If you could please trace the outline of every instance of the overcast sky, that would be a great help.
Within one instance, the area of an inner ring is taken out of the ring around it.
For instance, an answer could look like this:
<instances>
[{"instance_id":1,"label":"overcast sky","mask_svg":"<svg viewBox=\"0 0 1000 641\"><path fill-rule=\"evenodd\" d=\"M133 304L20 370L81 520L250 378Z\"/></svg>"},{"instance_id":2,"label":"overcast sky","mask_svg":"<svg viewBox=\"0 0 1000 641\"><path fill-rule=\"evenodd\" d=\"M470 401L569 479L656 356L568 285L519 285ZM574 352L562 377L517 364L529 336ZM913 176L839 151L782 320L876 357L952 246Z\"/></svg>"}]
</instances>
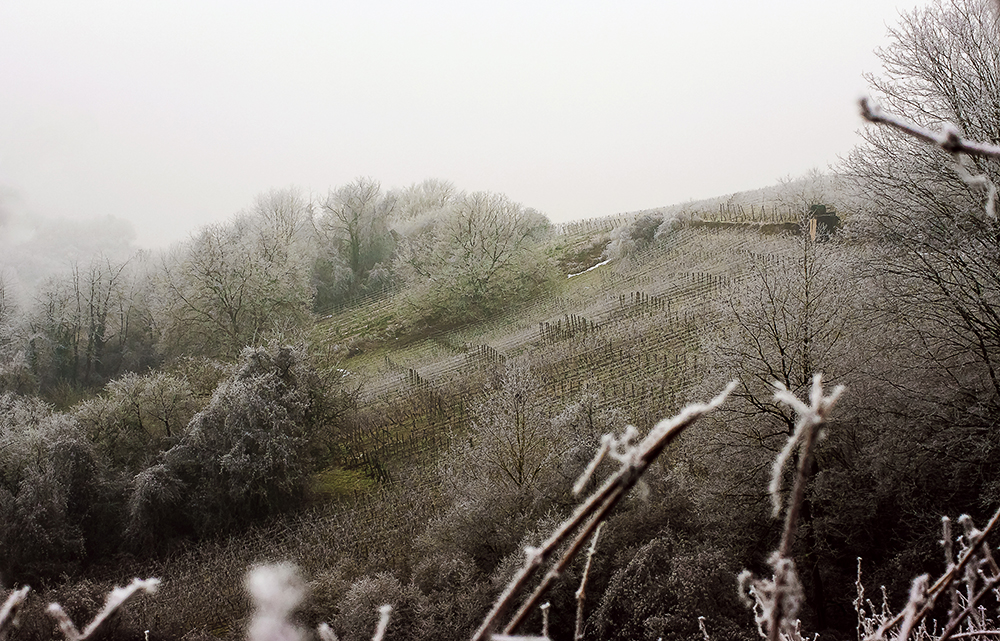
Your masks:
<instances>
[{"instance_id":1,"label":"overcast sky","mask_svg":"<svg viewBox=\"0 0 1000 641\"><path fill-rule=\"evenodd\" d=\"M857 99L867 90L861 73L879 69L872 50L885 43L886 26L919 3L901 0L759 1L446 1L397 2L152 0L92 1L5 0L0 3L0 206L10 214L77 219L111 215L133 223L139 244L150 248L184 238L203 224L226 219L267 189L295 186L316 197L359 176L372 176L388 189L434 177L449 180L461 189L497 191L562 221L660 206L770 185L780 178L825 168L858 142Z\"/></svg>"}]
</instances>

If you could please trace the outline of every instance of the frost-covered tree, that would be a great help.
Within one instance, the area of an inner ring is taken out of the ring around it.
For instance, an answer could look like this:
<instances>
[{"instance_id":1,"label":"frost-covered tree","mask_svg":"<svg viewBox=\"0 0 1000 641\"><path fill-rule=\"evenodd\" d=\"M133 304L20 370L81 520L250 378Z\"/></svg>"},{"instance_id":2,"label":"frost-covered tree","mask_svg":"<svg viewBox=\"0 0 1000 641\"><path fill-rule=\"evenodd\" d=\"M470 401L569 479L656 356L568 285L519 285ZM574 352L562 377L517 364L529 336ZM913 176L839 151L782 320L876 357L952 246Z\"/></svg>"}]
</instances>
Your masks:
<instances>
[{"instance_id":1,"label":"frost-covered tree","mask_svg":"<svg viewBox=\"0 0 1000 641\"><path fill-rule=\"evenodd\" d=\"M238 371L220 384L207 407L195 415L176 444L166 451L159 462L135 476L129 500L129 530L139 541L186 533L201 534L227 528L289 508L302 498L310 475L329 441L336 436L330 421L335 409L325 387L300 348L273 345L243 350Z\"/></svg>"},{"instance_id":2,"label":"frost-covered tree","mask_svg":"<svg viewBox=\"0 0 1000 641\"><path fill-rule=\"evenodd\" d=\"M435 179L428 179L408 187L394 190L393 195L397 204L394 219L395 230L402 236L410 236L418 233L424 223L431 222L449 208L460 194L451 182Z\"/></svg>"},{"instance_id":3,"label":"frost-covered tree","mask_svg":"<svg viewBox=\"0 0 1000 641\"><path fill-rule=\"evenodd\" d=\"M396 207L396 200L393 193L384 193L379 183L369 178L360 178L331 192L321 204L318 216L313 221L319 247L319 254L314 268L317 291L316 308L321 308L372 288L388 284L395 238L390 231L390 223Z\"/></svg>"},{"instance_id":4,"label":"frost-covered tree","mask_svg":"<svg viewBox=\"0 0 1000 641\"><path fill-rule=\"evenodd\" d=\"M697 479L697 491L703 510L735 532L727 544L743 553L759 545L770 534L770 504L767 487L773 460L796 429L796 414L773 397L775 383L802 395L810 388L815 371L832 381L858 383L857 371L863 358L870 357L869 332L858 309L864 293L856 269L859 251L843 247L839 241L816 242L806 226L800 233L783 240L787 254L748 255L742 276L717 309L718 327L703 335L703 348L710 370L702 384L704 390L734 379L739 382L725 406L685 439L683 449L687 474ZM808 572L807 579L812 595L822 597L824 584L818 568L824 532L812 525L817 513L812 492L804 500L802 520L806 522L797 561ZM859 432L855 426L840 431L826 444L831 452ZM814 472L830 465L831 458L824 455L813 458ZM826 604L819 600L816 611L818 622L826 624Z\"/></svg>"},{"instance_id":5,"label":"frost-covered tree","mask_svg":"<svg viewBox=\"0 0 1000 641\"><path fill-rule=\"evenodd\" d=\"M456 196L437 216L422 219L418 229L401 241L396 264L407 286L409 301L419 319L428 323L457 323L486 318L535 293L544 285L551 272L550 263L539 249L550 228L548 220L539 212L516 203L499 194L478 192Z\"/></svg>"},{"instance_id":6,"label":"frost-covered tree","mask_svg":"<svg viewBox=\"0 0 1000 641\"><path fill-rule=\"evenodd\" d=\"M260 343L268 333L296 327L308 318L312 294L308 246L310 205L293 190L269 192L258 197L252 207L227 223L208 226L163 261L161 307L163 349L167 354L176 355L191 352L211 356L235 357L245 346Z\"/></svg>"},{"instance_id":7,"label":"frost-covered tree","mask_svg":"<svg viewBox=\"0 0 1000 641\"><path fill-rule=\"evenodd\" d=\"M955 156L890 127L868 127L863 133L866 142L850 155L847 166L863 202L857 225L879 240L880 251L873 265L890 296L892 316L910 328L914 343L944 376L942 386L977 398L986 393L996 401L1000 395L1000 229L993 206L996 179L1000 178L1000 160L988 157ZM949 123L963 136L992 144L1000 140L1000 30L991 4L985 0L938 1L903 15L899 25L890 30L890 44L877 52L883 63L883 73L869 76L877 100L891 111L920 126L936 130Z\"/></svg>"},{"instance_id":8,"label":"frost-covered tree","mask_svg":"<svg viewBox=\"0 0 1000 641\"><path fill-rule=\"evenodd\" d=\"M475 403L468 434L458 438L439 464L437 470L445 495L451 503L443 518L429 526L424 548L429 557L455 555L470 559L483 572L492 573L497 563L516 549L527 531L544 515L564 508L574 502L569 497L574 482L600 446L600 435L621 427L622 413L609 403L599 403L596 395L586 392L558 412L543 396L543 385L525 360L512 360L504 364L484 389L482 398Z\"/></svg>"},{"instance_id":9,"label":"frost-covered tree","mask_svg":"<svg viewBox=\"0 0 1000 641\"><path fill-rule=\"evenodd\" d=\"M92 443L99 448L112 466L130 478L140 471L159 454L177 441L198 407L198 402L186 380L164 372L155 372L145 375L129 373L108 383L103 394L87 400L75 407L73 413L85 430Z\"/></svg>"},{"instance_id":10,"label":"frost-covered tree","mask_svg":"<svg viewBox=\"0 0 1000 641\"><path fill-rule=\"evenodd\" d=\"M835 244L814 242L806 232L788 241L797 245L796 255L749 257L744 277L736 284L728 300L720 306L720 328L705 336L705 344L716 379L741 381L741 388L733 396L745 399L759 413L776 420L775 425L782 442L794 429L794 415L771 400L768 391L776 381L797 392L808 389L814 372L822 371L829 380L836 380L851 368L855 359L849 355L858 342L849 340L850 333L857 330L857 300L858 275L851 271L858 257ZM768 422L754 421L759 429Z\"/></svg>"}]
</instances>

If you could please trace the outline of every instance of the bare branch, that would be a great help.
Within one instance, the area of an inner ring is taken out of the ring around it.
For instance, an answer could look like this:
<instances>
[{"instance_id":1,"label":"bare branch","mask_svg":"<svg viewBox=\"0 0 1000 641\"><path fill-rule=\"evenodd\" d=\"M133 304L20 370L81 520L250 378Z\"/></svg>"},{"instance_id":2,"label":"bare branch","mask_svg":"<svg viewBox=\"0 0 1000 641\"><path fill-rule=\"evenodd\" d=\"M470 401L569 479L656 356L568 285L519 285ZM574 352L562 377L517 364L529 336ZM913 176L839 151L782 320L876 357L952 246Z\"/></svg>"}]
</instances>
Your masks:
<instances>
[{"instance_id":1,"label":"bare branch","mask_svg":"<svg viewBox=\"0 0 1000 641\"><path fill-rule=\"evenodd\" d=\"M23 587L10 593L0 609L0 641L6 638L8 630L17 623L17 615L20 608L23 604L30 589L29 585Z\"/></svg>"},{"instance_id":2,"label":"bare branch","mask_svg":"<svg viewBox=\"0 0 1000 641\"><path fill-rule=\"evenodd\" d=\"M579 506L572 516L561 524L540 547L527 549L525 564L499 597L473 637L473 641L484 641L500 623L519 594L534 575L576 531L580 530L567 551L559 560L539 587L522 606L518 613L506 627L504 633L510 635L533 605L537 603L545 589L607 516L613 508L638 481L642 474L664 449L671 442L687 427L703 415L719 406L737 385L735 381L707 404L692 404L683 409L676 417L659 421L641 443L632 448L619 470Z\"/></svg>"},{"instance_id":3,"label":"bare branch","mask_svg":"<svg viewBox=\"0 0 1000 641\"><path fill-rule=\"evenodd\" d=\"M759 633L769 641L792 640L799 639L797 614L802 602L802 590L791 554L799 513L804 499L805 489L814 449L821 427L826 422L833 407L844 389L839 385L828 395L824 394L821 375L817 374L813 378L808 404L798 398L781 383L776 383L775 399L789 406L798 414L795 429L786 446L775 462L771 490L775 496L783 467L795 448L799 448L798 466L791 495L788 501L781 543L769 560L773 570L773 579L753 580L749 572L745 571L739 576L740 590L754 609Z\"/></svg>"},{"instance_id":4,"label":"bare branch","mask_svg":"<svg viewBox=\"0 0 1000 641\"><path fill-rule=\"evenodd\" d=\"M887 125L925 142L935 145L948 152L954 154L962 153L967 155L996 158L1000 159L1000 146L969 140L962 137L957 129L951 123L944 123L941 132L935 132L907 121L897 116L886 112L876 103L868 97L860 99L861 116L870 122Z\"/></svg>"},{"instance_id":5,"label":"bare branch","mask_svg":"<svg viewBox=\"0 0 1000 641\"><path fill-rule=\"evenodd\" d=\"M984 529L978 532L976 538L970 544L956 564L951 565L944 574L937 579L926 591L926 601L921 609L917 614L913 622L917 624L933 609L939 596L963 573L968 564L978 557L978 548L985 545L985 538L994 528L1000 520L1000 510L997 510ZM904 620L906 612L904 611L884 623L869 639L884 639L886 632Z\"/></svg>"},{"instance_id":6,"label":"bare branch","mask_svg":"<svg viewBox=\"0 0 1000 641\"><path fill-rule=\"evenodd\" d=\"M388 604L380 606L380 618L375 632L373 636L373 641L383 641L389 622L391 613L393 608Z\"/></svg>"},{"instance_id":7,"label":"bare branch","mask_svg":"<svg viewBox=\"0 0 1000 641\"><path fill-rule=\"evenodd\" d=\"M82 641L89 638L121 607L133 596L142 590L148 593L154 593L159 586L160 580L156 578L151 578L144 580L136 578L127 587L115 587L107 598L104 607L81 633L63 609L58 603L50 604L47 611L56 620L63 635L67 641Z\"/></svg>"},{"instance_id":8,"label":"bare branch","mask_svg":"<svg viewBox=\"0 0 1000 641\"><path fill-rule=\"evenodd\" d=\"M591 540L591 545L587 555L586 562L580 584L575 596L577 601L577 613L575 626L574 639L579 641L584 638L583 618L586 586L593 557L596 551L597 543L604 524L602 522L598 527Z\"/></svg>"}]
</instances>

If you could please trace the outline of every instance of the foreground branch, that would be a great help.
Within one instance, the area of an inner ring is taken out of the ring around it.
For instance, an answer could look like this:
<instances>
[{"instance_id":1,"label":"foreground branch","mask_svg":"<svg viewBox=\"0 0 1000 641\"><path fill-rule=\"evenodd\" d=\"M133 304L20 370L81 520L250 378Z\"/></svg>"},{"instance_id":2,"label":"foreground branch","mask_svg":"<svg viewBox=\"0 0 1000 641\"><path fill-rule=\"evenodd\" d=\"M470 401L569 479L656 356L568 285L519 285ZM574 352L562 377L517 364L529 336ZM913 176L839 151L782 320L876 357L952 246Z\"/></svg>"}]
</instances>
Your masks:
<instances>
[{"instance_id":1,"label":"foreground branch","mask_svg":"<svg viewBox=\"0 0 1000 641\"><path fill-rule=\"evenodd\" d=\"M1000 159L1000 146L984 143L963 138L956 127L950 123L945 122L940 132L936 132L905 120L895 115L886 112L876 103L866 96L860 100L861 116L870 122L886 125L928 143L935 145L948 152L954 154L962 153L967 155L996 158Z\"/></svg>"},{"instance_id":2,"label":"foreground branch","mask_svg":"<svg viewBox=\"0 0 1000 641\"><path fill-rule=\"evenodd\" d=\"M773 570L772 579L754 579L750 572L745 570L739 576L740 589L748 604L753 608L760 636L769 641L799 641L801 637L797 615L803 600L802 590L791 554L798 520L805 494L814 449L820 433L843 390L839 385L828 395L824 393L821 374L813 375L808 404L798 398L781 383L776 383L775 400L790 406L798 415L794 432L774 463L770 491L775 506L774 515L779 516L782 506L780 488L783 469L797 449L798 463L792 490L787 502L785 520L780 544L769 560Z\"/></svg>"},{"instance_id":3,"label":"foreground branch","mask_svg":"<svg viewBox=\"0 0 1000 641\"><path fill-rule=\"evenodd\" d=\"M495 603L492 609L472 638L475 641L484 641L497 628L517 597L538 570L553 558L555 552L579 530L569 547L557 561L539 586L523 604L511 621L504 628L504 634L510 635L540 600L542 595L618 503L635 484L648 467L666 447L687 427L703 415L719 406L736 386L734 381L723 392L706 404L689 405L673 418L663 420L654 427L643 441L625 453L621 468L579 506L572 516L561 524L539 548L526 549L526 562Z\"/></svg>"},{"instance_id":4,"label":"foreground branch","mask_svg":"<svg viewBox=\"0 0 1000 641\"><path fill-rule=\"evenodd\" d=\"M901 612L891 619L883 623L875 633L868 637L868 641L886 640L886 633L894 627L903 623L906 619L907 611L912 605L921 607L913 613L911 629L926 617L934 608L940 596L948 592L953 583L958 581L964 574L967 566L983 559L984 554L981 550L986 548L986 536L992 532L1000 520L1000 509L992 517L983 530L974 532L968 547L955 564L951 565L931 586L925 589L918 599L911 598L911 603ZM949 634L955 631L957 626L973 611L967 608L950 620L948 628ZM995 586L998 576L988 578L988 590ZM896 638L905 641L906 637L898 633ZM984 592L976 600L985 596ZM942 635L942 639L948 638Z\"/></svg>"},{"instance_id":5,"label":"foreground branch","mask_svg":"<svg viewBox=\"0 0 1000 641\"><path fill-rule=\"evenodd\" d=\"M94 636L100 627L107 621L131 598L141 592L155 593L161 581L155 577L144 580L136 578L128 585L124 587L115 587L107 597L104 607L85 628L81 633L59 603L51 603L46 610L56 621L65 641L84 641Z\"/></svg>"},{"instance_id":6,"label":"foreground branch","mask_svg":"<svg viewBox=\"0 0 1000 641\"><path fill-rule=\"evenodd\" d=\"M6 600L0 608L0 641L5 639L10 628L16 625L18 613L24 602L30 589L27 585L21 588L10 592Z\"/></svg>"}]
</instances>

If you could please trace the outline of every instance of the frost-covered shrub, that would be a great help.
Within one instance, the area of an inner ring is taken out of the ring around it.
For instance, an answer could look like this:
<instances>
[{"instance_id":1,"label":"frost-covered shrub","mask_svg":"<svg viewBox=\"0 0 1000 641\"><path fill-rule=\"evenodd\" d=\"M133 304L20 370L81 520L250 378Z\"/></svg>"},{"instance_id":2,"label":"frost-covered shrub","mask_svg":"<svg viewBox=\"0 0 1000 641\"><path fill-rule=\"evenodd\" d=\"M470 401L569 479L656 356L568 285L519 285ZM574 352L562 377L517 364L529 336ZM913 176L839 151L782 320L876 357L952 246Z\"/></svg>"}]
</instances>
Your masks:
<instances>
[{"instance_id":1,"label":"frost-covered shrub","mask_svg":"<svg viewBox=\"0 0 1000 641\"><path fill-rule=\"evenodd\" d=\"M0 395L0 551L0 573L6 581L24 581L67 571L88 553L88 543L100 550L104 534L113 539L114 521L107 513L106 491L99 457L87 440L78 423L67 415L53 414L47 405L36 399L22 398L8 393Z\"/></svg>"},{"instance_id":2,"label":"frost-covered shrub","mask_svg":"<svg viewBox=\"0 0 1000 641\"><path fill-rule=\"evenodd\" d=\"M611 259L617 259L643 250L652 244L663 221L663 214L651 213L640 217L627 227L619 227L611 232L611 238L605 250L605 257Z\"/></svg>"},{"instance_id":3,"label":"frost-covered shrub","mask_svg":"<svg viewBox=\"0 0 1000 641\"><path fill-rule=\"evenodd\" d=\"M396 577L389 573L380 573L373 576L362 577L353 583L341 603L340 613L337 622L343 641L360 641L370 639L379 621L379 613L382 605L391 604L390 622L384 638L388 641L398 641L414 639L422 599L419 591L411 585L404 585Z\"/></svg>"},{"instance_id":4,"label":"frost-covered shrub","mask_svg":"<svg viewBox=\"0 0 1000 641\"><path fill-rule=\"evenodd\" d=\"M330 406L320 380L299 348L274 345L244 350L238 370L218 387L207 407L194 417L177 443L163 454L161 462L135 477L129 502L129 530L138 537L153 535L158 525L168 525L172 531L201 534L231 527L293 506L302 498L325 438L321 432Z\"/></svg>"},{"instance_id":5,"label":"frost-covered shrub","mask_svg":"<svg viewBox=\"0 0 1000 641\"><path fill-rule=\"evenodd\" d=\"M664 216L659 226L656 230L654 236L654 240L658 241L666 238L672 233L682 228L683 224L681 217L676 213Z\"/></svg>"}]
</instances>

